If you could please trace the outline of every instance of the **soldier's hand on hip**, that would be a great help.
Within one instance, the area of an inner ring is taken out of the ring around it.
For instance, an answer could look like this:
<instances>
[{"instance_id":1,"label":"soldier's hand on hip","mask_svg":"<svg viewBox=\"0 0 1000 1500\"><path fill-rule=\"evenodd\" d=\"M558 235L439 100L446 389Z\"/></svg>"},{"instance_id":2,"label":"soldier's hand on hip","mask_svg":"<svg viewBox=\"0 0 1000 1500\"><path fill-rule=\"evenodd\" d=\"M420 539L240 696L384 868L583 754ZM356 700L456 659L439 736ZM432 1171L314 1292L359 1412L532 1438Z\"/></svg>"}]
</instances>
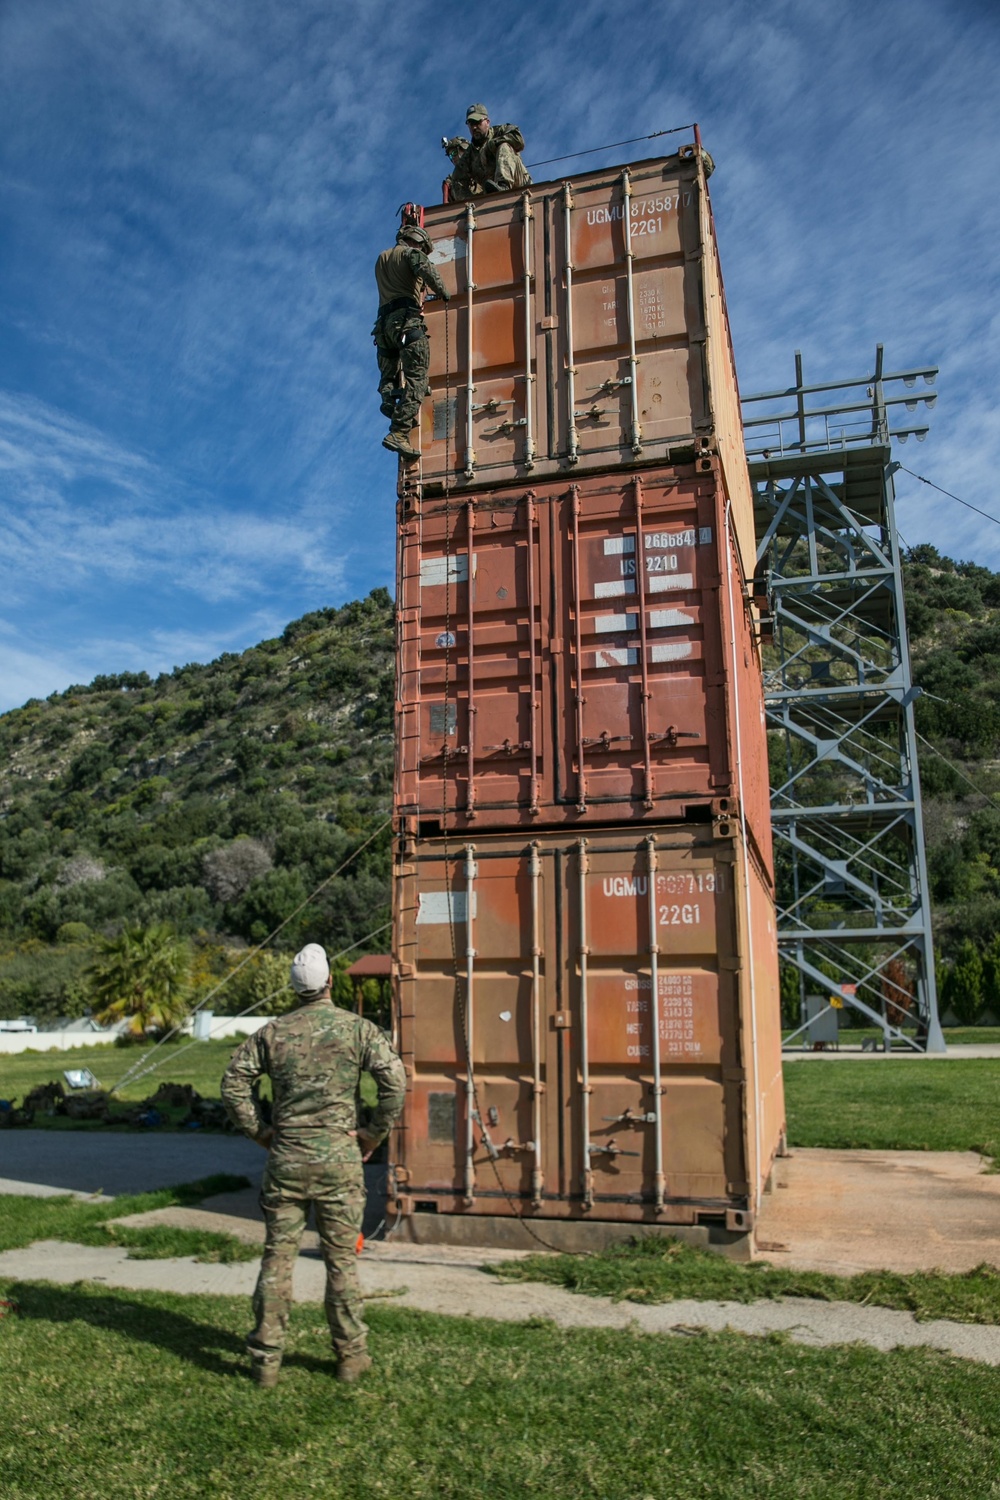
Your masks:
<instances>
[{"instance_id":1,"label":"soldier's hand on hip","mask_svg":"<svg viewBox=\"0 0 1000 1500\"><path fill-rule=\"evenodd\" d=\"M274 1136L274 1130L268 1127L255 1137L258 1144L262 1146L265 1150L269 1150L272 1144Z\"/></svg>"}]
</instances>

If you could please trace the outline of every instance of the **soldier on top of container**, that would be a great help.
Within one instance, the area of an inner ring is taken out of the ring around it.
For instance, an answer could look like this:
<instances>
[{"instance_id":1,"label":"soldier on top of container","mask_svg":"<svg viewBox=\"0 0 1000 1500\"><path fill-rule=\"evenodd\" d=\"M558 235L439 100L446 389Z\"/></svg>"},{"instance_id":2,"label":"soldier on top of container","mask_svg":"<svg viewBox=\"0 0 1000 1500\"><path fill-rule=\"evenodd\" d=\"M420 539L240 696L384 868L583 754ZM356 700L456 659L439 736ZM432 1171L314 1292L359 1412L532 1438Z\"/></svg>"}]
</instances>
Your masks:
<instances>
[{"instance_id":1,"label":"soldier on top of container","mask_svg":"<svg viewBox=\"0 0 1000 1500\"><path fill-rule=\"evenodd\" d=\"M266 1244L252 1304L257 1324L247 1340L254 1380L266 1388L277 1384L292 1297L293 1268L311 1202L327 1272L325 1310L337 1359L337 1379L353 1382L371 1366L355 1259L365 1200L363 1163L399 1117L404 1103L406 1079L402 1063L383 1033L372 1023L332 1003L330 967L324 949L314 942L294 956L289 980L299 999L298 1008L266 1025L236 1050L222 1080L222 1099L233 1124L269 1151L260 1200L266 1223ZM371 1118L359 1124L361 1072L370 1072L377 1084L378 1102ZM265 1124L254 1088L263 1076L271 1077L274 1125Z\"/></svg>"},{"instance_id":2,"label":"soldier on top of container","mask_svg":"<svg viewBox=\"0 0 1000 1500\"><path fill-rule=\"evenodd\" d=\"M380 253L374 269L380 304L372 333L377 352L382 413L391 419L390 431L383 440L383 446L410 459L419 458L419 451L410 444L410 434L417 421L420 404L429 389L430 348L421 309L428 289L446 302L451 298L438 273L427 257L433 246L427 231L415 225L403 225L397 233L395 246Z\"/></svg>"},{"instance_id":3,"label":"soldier on top of container","mask_svg":"<svg viewBox=\"0 0 1000 1500\"><path fill-rule=\"evenodd\" d=\"M472 138L470 146L456 163L450 178L450 196L453 201L464 201L481 193L492 194L530 186L532 180L520 157L525 145L523 134L516 125L508 123L492 126L486 105L474 102L467 110L466 119Z\"/></svg>"},{"instance_id":4,"label":"soldier on top of container","mask_svg":"<svg viewBox=\"0 0 1000 1500\"><path fill-rule=\"evenodd\" d=\"M457 200L455 185L456 170L471 147L470 141L465 136L454 136L450 138L442 137L442 147L452 163L452 171L445 180L443 186L443 199L445 203ZM482 196L483 190L479 183L466 180L462 189L465 198Z\"/></svg>"}]
</instances>

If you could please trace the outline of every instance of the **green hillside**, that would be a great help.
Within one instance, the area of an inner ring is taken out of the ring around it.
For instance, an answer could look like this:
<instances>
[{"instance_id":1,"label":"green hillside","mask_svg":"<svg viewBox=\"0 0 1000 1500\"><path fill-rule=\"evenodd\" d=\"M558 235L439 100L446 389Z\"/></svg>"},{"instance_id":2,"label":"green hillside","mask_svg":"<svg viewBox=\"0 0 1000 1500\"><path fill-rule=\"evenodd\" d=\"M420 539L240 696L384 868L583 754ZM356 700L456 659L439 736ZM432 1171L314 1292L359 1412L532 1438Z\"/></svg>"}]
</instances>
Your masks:
<instances>
[{"instance_id":1,"label":"green hillside","mask_svg":"<svg viewBox=\"0 0 1000 1500\"><path fill-rule=\"evenodd\" d=\"M388 591L379 588L362 601L312 613L289 625L281 637L203 665L188 665L152 680L143 672L104 676L0 716L0 1015L79 1013L88 998L85 974L98 935L129 923L169 923L195 946L195 988L203 991L232 964L233 946L258 941L289 914L389 815L391 795L393 702L393 613ZM333 951L356 941L388 918L389 839L386 833L281 933L286 952L314 938Z\"/></svg>"},{"instance_id":2,"label":"green hillside","mask_svg":"<svg viewBox=\"0 0 1000 1500\"><path fill-rule=\"evenodd\" d=\"M389 813L392 769L393 619L389 594L378 589L362 601L313 613L289 625L280 638L151 680L144 673L102 677L0 716L0 1015L78 1013L89 1000L86 972L99 937L129 923L169 923L193 945L195 993L204 993L243 950L289 915ZM1000 978L1000 667L1000 575L974 564L953 562L926 545L913 550L905 570L915 678L925 691L917 706L918 729L938 752L922 746L922 777L938 946L945 963L984 964L983 984ZM388 919L389 839L385 833L291 922L279 939L285 953L314 938L334 951L357 941ZM234 1010L246 1003L246 986L236 983L212 1004ZM383 932L368 947L378 952L388 940Z\"/></svg>"}]
</instances>

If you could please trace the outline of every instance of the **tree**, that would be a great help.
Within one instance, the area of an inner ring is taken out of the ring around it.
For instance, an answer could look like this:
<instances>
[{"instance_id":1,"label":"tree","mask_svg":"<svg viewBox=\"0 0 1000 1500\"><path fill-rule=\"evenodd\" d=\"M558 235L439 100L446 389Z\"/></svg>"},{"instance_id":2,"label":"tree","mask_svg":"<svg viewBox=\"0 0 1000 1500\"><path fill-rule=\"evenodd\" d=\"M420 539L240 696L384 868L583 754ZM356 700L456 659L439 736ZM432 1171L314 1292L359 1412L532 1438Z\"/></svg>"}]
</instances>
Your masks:
<instances>
[{"instance_id":1,"label":"tree","mask_svg":"<svg viewBox=\"0 0 1000 1500\"><path fill-rule=\"evenodd\" d=\"M223 903L231 901L243 894L254 879L267 873L273 866L272 858L265 846L257 840L249 837L240 837L230 843L212 850L204 856L204 883L215 899Z\"/></svg>"},{"instance_id":2,"label":"tree","mask_svg":"<svg viewBox=\"0 0 1000 1500\"><path fill-rule=\"evenodd\" d=\"M945 973L942 988L944 1007L951 1010L960 1025L972 1026L976 1024L982 1012L984 1004L983 966L978 949L971 939L965 939L959 947L955 961Z\"/></svg>"},{"instance_id":3,"label":"tree","mask_svg":"<svg viewBox=\"0 0 1000 1500\"><path fill-rule=\"evenodd\" d=\"M147 1030L167 1030L181 1022L189 1010L191 951L168 924L158 923L148 927L126 926L118 937L102 940L89 974L95 1017L100 1024L111 1024L127 1018L131 1033L142 1036Z\"/></svg>"}]
</instances>

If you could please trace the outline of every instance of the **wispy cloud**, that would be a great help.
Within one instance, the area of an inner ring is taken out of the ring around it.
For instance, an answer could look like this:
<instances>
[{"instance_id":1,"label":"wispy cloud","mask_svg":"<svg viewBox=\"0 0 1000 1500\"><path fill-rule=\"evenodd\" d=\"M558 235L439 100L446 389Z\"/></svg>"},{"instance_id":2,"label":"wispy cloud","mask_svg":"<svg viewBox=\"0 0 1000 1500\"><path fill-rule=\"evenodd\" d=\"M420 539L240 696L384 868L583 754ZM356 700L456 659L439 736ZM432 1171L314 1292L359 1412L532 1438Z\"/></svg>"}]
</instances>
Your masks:
<instances>
[{"instance_id":1,"label":"wispy cloud","mask_svg":"<svg viewBox=\"0 0 1000 1500\"><path fill-rule=\"evenodd\" d=\"M565 0L504 15L450 0L354 5L336 0L165 0L153 8L125 0L91 0L83 29L76 0L8 0L0 9L0 179L9 213L0 280L7 395L0 403L0 490L8 505L5 599L27 621L43 598L54 649L60 639L139 642L155 655L154 632L190 631L197 642L248 620L247 601L279 618L389 582L393 568L394 464L381 449L371 340L373 259L394 232L396 204L411 197L433 202L445 165L439 138L461 128L467 102L480 97L526 129L529 161L699 118L719 168L712 185L743 389L769 388L790 376L792 349L802 348L811 379L865 372L881 339L893 365L932 359L943 366L930 442L904 450L907 462L989 511L1000 443L991 397L1000 376L995 336L983 311L994 294L1000 209L989 189L999 168L996 89L1000 36L988 8L965 2L774 0L754 8L733 0L693 9L687 0ZM908 539L944 541L1000 565L1000 529L901 487ZM556 173L613 159L598 155L551 169Z\"/></svg>"}]
</instances>

